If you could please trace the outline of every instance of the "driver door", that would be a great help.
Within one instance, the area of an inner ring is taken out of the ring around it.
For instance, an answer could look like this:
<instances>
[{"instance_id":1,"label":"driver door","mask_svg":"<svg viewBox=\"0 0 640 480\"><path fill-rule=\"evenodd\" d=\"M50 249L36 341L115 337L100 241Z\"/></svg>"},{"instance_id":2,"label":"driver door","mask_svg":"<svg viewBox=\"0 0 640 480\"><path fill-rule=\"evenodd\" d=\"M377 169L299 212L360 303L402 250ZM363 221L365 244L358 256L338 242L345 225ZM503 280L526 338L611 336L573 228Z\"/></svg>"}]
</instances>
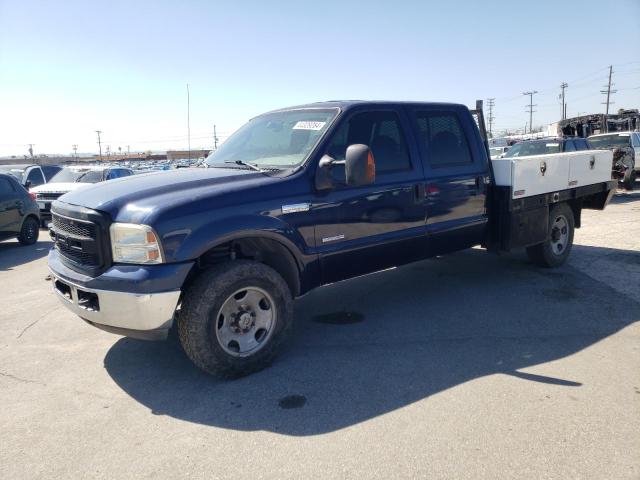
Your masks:
<instances>
[{"instance_id":1,"label":"driver door","mask_svg":"<svg viewBox=\"0 0 640 480\"><path fill-rule=\"evenodd\" d=\"M345 184L344 165L335 165L332 170L335 188L318 194L312 206L316 226L315 234L322 272L322 282L326 284L359 275L406 263L421 258L425 253L425 232L426 210L423 169L413 143L409 141L407 120L402 109L387 108L359 110L344 119L329 141L326 153L336 160L344 160L347 146L354 144L366 144L372 149L376 167L376 178L374 184L363 186L350 186Z\"/></svg>"}]
</instances>

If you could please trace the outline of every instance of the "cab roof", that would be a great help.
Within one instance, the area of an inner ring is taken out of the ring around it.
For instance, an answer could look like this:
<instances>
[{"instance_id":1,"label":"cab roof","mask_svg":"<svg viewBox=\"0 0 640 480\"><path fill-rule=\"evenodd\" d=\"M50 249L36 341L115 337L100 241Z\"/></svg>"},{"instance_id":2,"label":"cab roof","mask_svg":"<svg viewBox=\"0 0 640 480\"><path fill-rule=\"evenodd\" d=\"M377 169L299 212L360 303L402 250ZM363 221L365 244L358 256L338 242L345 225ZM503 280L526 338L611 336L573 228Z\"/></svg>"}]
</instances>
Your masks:
<instances>
[{"instance_id":1,"label":"cab roof","mask_svg":"<svg viewBox=\"0 0 640 480\"><path fill-rule=\"evenodd\" d=\"M277 109L267 113L299 109L337 108L344 110L357 106L369 105L374 106L423 106L447 108L468 108L464 105L455 103L437 102L402 101L376 100L331 100L329 101L324 101L304 104Z\"/></svg>"}]
</instances>

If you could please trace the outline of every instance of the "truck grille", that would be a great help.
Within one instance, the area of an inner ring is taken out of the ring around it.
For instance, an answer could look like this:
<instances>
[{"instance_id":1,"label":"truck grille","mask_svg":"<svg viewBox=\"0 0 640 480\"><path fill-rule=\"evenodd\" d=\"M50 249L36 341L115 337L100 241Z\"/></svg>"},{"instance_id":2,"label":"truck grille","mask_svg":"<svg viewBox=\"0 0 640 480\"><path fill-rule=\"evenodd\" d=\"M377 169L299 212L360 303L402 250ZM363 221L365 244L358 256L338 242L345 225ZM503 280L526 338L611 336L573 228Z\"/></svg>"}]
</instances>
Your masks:
<instances>
[{"instance_id":1,"label":"truck grille","mask_svg":"<svg viewBox=\"0 0 640 480\"><path fill-rule=\"evenodd\" d=\"M79 221L70 219L54 214L53 217L53 225L56 231L64 235L65 233L70 235L79 236L87 238L95 239L96 233L95 235L96 228L95 224L87 222L79 222Z\"/></svg>"},{"instance_id":2,"label":"truck grille","mask_svg":"<svg viewBox=\"0 0 640 480\"><path fill-rule=\"evenodd\" d=\"M50 192L43 192L41 193L37 193L36 195L36 199L39 200L57 200L61 195L62 197L63 193L57 193L59 192L54 193Z\"/></svg>"},{"instance_id":3,"label":"truck grille","mask_svg":"<svg viewBox=\"0 0 640 480\"><path fill-rule=\"evenodd\" d=\"M102 228L99 224L89 220L72 218L53 212L50 233L56 249L63 259L71 263L71 267L91 273L106 265L106 255L104 254L103 241L101 237Z\"/></svg>"}]
</instances>

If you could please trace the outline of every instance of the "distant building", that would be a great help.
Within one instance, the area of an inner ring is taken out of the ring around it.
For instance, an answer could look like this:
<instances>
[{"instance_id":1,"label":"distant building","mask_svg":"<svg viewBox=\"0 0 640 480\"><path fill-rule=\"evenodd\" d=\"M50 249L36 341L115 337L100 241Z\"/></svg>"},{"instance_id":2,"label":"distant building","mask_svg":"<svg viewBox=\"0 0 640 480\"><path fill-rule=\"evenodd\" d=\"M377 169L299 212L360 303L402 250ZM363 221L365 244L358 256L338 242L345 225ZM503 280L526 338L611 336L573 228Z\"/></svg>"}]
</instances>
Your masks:
<instances>
[{"instance_id":1,"label":"distant building","mask_svg":"<svg viewBox=\"0 0 640 480\"><path fill-rule=\"evenodd\" d=\"M212 150L190 150L192 151L184 150L168 150L166 155L168 160L194 159L203 158L209 155Z\"/></svg>"}]
</instances>

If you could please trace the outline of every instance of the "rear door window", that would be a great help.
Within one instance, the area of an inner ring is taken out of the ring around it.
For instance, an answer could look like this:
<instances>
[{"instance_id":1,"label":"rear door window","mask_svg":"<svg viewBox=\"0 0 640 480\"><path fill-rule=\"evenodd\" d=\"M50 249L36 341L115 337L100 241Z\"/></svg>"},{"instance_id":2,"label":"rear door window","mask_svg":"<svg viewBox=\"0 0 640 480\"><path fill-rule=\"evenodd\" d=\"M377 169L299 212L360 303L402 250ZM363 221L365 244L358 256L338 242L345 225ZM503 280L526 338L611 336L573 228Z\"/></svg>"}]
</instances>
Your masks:
<instances>
[{"instance_id":1,"label":"rear door window","mask_svg":"<svg viewBox=\"0 0 640 480\"><path fill-rule=\"evenodd\" d=\"M456 112L425 112L417 111L416 116L418 131L418 140L423 151L426 155L428 165L433 169L470 166L474 163L466 136Z\"/></svg>"},{"instance_id":2,"label":"rear door window","mask_svg":"<svg viewBox=\"0 0 640 480\"><path fill-rule=\"evenodd\" d=\"M566 140L564 143L564 152L571 152L576 150L573 140Z\"/></svg>"}]
</instances>

